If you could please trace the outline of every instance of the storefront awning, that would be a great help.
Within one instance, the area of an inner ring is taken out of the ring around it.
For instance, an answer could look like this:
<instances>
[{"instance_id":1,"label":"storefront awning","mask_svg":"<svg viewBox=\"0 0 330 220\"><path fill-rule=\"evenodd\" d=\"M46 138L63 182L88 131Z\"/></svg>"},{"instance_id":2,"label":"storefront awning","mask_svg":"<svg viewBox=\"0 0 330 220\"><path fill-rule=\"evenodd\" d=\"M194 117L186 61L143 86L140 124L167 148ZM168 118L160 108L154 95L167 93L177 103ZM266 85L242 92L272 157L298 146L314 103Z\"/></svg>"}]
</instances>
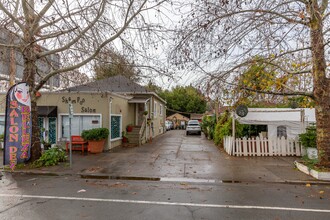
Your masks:
<instances>
[{"instance_id":1,"label":"storefront awning","mask_svg":"<svg viewBox=\"0 0 330 220\"><path fill-rule=\"evenodd\" d=\"M136 97L134 97L127 102L129 103L145 103L151 98Z\"/></svg>"},{"instance_id":2,"label":"storefront awning","mask_svg":"<svg viewBox=\"0 0 330 220\"><path fill-rule=\"evenodd\" d=\"M57 106L37 106L38 116L41 117L57 117Z\"/></svg>"}]
</instances>

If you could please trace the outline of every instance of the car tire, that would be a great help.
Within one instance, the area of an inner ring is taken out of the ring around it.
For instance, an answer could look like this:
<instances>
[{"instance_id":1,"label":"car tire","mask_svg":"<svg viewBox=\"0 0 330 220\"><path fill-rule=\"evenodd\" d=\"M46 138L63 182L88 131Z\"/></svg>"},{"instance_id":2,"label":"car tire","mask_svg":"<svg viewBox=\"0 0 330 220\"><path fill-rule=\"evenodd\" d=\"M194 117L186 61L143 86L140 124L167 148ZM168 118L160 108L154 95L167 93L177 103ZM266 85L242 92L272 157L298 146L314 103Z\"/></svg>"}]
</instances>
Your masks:
<instances>
[{"instance_id":1,"label":"car tire","mask_svg":"<svg viewBox=\"0 0 330 220\"><path fill-rule=\"evenodd\" d=\"M199 132L200 137L201 136L201 132Z\"/></svg>"},{"instance_id":2,"label":"car tire","mask_svg":"<svg viewBox=\"0 0 330 220\"><path fill-rule=\"evenodd\" d=\"M187 137L189 134L189 132L186 132Z\"/></svg>"}]
</instances>

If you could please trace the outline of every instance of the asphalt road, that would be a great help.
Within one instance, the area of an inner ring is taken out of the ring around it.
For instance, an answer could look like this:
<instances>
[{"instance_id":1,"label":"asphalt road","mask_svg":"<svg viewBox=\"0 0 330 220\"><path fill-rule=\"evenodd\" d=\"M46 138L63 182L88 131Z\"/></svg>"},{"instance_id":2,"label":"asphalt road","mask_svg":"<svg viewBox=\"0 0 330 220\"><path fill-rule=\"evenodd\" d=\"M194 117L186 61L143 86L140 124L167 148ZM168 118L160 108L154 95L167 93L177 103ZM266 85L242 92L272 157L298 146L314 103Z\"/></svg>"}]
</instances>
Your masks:
<instances>
[{"instance_id":1,"label":"asphalt road","mask_svg":"<svg viewBox=\"0 0 330 220\"><path fill-rule=\"evenodd\" d=\"M39 176L23 174L5 174L0 182L0 219L4 220L34 219L32 220L48 219L140 219L160 220L167 219L268 219L326 219L330 219L330 185L300 185L273 183L200 183L178 182L144 181L123 181L82 179L78 177L70 176L65 177Z\"/></svg>"}]
</instances>

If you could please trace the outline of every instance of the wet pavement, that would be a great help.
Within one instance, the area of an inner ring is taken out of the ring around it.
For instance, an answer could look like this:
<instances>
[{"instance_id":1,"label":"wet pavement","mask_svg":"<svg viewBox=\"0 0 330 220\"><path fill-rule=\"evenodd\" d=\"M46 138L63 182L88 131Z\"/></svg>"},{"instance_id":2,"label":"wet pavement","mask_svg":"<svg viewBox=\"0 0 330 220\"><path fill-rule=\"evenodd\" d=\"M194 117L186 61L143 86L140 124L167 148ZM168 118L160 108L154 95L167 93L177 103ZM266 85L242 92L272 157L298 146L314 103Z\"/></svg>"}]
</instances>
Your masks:
<instances>
[{"instance_id":1,"label":"wet pavement","mask_svg":"<svg viewBox=\"0 0 330 220\"><path fill-rule=\"evenodd\" d=\"M114 149L109 152L105 152L100 154L87 154L83 155L79 152L74 152L73 157L73 165L71 169L67 162L56 166L37 169L22 169L14 171L34 174L55 175L79 175L85 178L126 179L135 179L160 181L217 182L285 182L290 183L321 182L297 170L294 166L293 162L300 158L294 157L235 157L227 155L222 149L217 147L203 136L194 135L186 136L184 131L180 130L175 130L167 132L151 142L140 147L132 147L128 148L120 147ZM2 151L0 151L0 158L2 162Z\"/></svg>"}]
</instances>

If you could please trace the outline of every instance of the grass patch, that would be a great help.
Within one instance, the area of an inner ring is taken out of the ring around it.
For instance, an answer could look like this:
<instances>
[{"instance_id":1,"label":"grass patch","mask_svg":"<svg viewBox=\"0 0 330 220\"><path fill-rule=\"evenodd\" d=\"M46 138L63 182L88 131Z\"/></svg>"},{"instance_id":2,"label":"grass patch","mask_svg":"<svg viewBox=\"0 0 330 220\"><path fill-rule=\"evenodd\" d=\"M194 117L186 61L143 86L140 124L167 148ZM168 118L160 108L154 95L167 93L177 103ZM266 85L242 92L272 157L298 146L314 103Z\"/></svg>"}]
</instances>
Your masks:
<instances>
[{"instance_id":1,"label":"grass patch","mask_svg":"<svg viewBox=\"0 0 330 220\"><path fill-rule=\"evenodd\" d=\"M50 149L45 151L39 159L35 161L31 164L31 168L37 168L46 166L53 166L58 164L61 162L66 162L67 158L67 157L64 150L60 148L56 147Z\"/></svg>"},{"instance_id":2,"label":"grass patch","mask_svg":"<svg viewBox=\"0 0 330 220\"><path fill-rule=\"evenodd\" d=\"M310 169L317 170L315 171L322 172L330 172L330 168L326 167L320 165L318 159L312 159L308 158L307 154L306 156L305 154L302 158L303 161L301 162L305 165Z\"/></svg>"}]
</instances>

